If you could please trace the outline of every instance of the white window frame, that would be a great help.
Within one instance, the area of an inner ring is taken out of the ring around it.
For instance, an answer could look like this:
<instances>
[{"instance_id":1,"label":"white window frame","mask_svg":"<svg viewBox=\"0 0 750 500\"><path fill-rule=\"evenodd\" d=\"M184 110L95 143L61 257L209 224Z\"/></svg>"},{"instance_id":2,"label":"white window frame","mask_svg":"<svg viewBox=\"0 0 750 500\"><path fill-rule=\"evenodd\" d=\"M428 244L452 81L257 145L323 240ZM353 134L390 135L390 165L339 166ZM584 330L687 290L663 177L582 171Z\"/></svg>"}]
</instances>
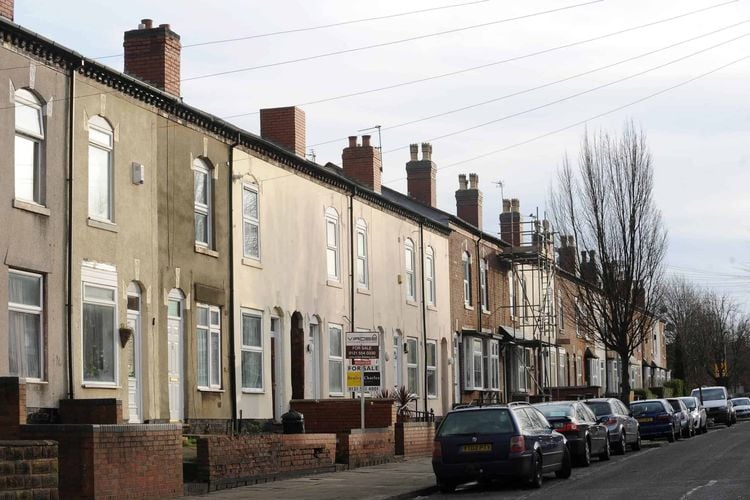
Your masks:
<instances>
[{"instance_id":1,"label":"white window frame","mask_svg":"<svg viewBox=\"0 0 750 500\"><path fill-rule=\"evenodd\" d=\"M426 300L428 306L436 306L436 295L435 272L435 265L434 250L431 246L427 246L425 254L425 266L426 274L425 278L427 295Z\"/></svg>"},{"instance_id":2,"label":"white window frame","mask_svg":"<svg viewBox=\"0 0 750 500\"><path fill-rule=\"evenodd\" d=\"M407 387L408 391L420 396L419 360L420 360L418 345L419 347L418 339L413 337L407 337ZM415 373L414 378L416 382L416 387L412 387L409 383L411 376L409 375L413 370Z\"/></svg>"},{"instance_id":3,"label":"white window frame","mask_svg":"<svg viewBox=\"0 0 750 500\"><path fill-rule=\"evenodd\" d=\"M243 186L242 213L243 221L243 225L242 229L243 233L243 255L247 258L258 260L261 260L261 243L260 220L260 193L257 185L248 183L244 183ZM248 225L256 228L257 238L257 253L255 254L248 252L245 243L247 240L247 236L246 229ZM253 217L245 212L245 198L248 194L248 192L254 193L256 202L255 210L257 217Z\"/></svg>"},{"instance_id":4,"label":"white window frame","mask_svg":"<svg viewBox=\"0 0 750 500\"><path fill-rule=\"evenodd\" d=\"M33 143L34 155L31 175L32 181L32 197L21 196L18 183L20 166L18 162L17 150L14 154L14 191L16 199L42 205L44 204L42 188L42 180L44 172L42 158L45 138L44 133L43 109L40 101L29 89L17 89L14 95L16 115L20 107L31 108L36 114L38 122L38 131L20 128L16 117L15 138L17 144L19 138Z\"/></svg>"},{"instance_id":5,"label":"white window frame","mask_svg":"<svg viewBox=\"0 0 750 500\"><path fill-rule=\"evenodd\" d=\"M429 399L436 399L438 395L437 360L437 342L433 340L428 340L426 344L426 357L425 355L426 363L426 391ZM432 364L430 364L430 353L432 353ZM432 388L429 380L433 381Z\"/></svg>"},{"instance_id":6,"label":"white window frame","mask_svg":"<svg viewBox=\"0 0 750 500\"><path fill-rule=\"evenodd\" d=\"M38 377L28 376L27 357L25 347L25 332L17 332L16 337L16 342L19 343L19 348L16 353L19 366L17 376L33 381L40 381L45 379L44 346L44 277L40 274L22 271L14 269L9 269L9 282L10 280L10 275L14 275L35 278L39 284L39 306L28 304L10 302L10 291L8 288L8 307L9 315L14 312L19 313L37 315L39 318L39 329L37 336L39 350L37 367L39 375ZM10 341L10 323L7 328Z\"/></svg>"},{"instance_id":7,"label":"white window frame","mask_svg":"<svg viewBox=\"0 0 750 500\"><path fill-rule=\"evenodd\" d=\"M206 349L207 360L206 364L208 384L201 385L199 380L198 385L198 390L220 390L222 386L222 351L221 324L221 312L220 307L201 303L196 303L196 312L203 309L207 309L208 325L202 325L198 324L199 315L196 313L196 343L198 339L197 329L205 329L207 334L206 340L207 344ZM218 347L219 351L218 356L219 367L213 367L213 344L212 340L215 335L219 338ZM215 314L219 317L218 323L212 322L212 316ZM218 368L219 380L214 379L215 368ZM199 353L196 349L196 357Z\"/></svg>"},{"instance_id":8,"label":"white window frame","mask_svg":"<svg viewBox=\"0 0 750 500\"><path fill-rule=\"evenodd\" d=\"M82 282L81 294L82 310L81 330L82 362L82 379L85 386L117 387L119 383L119 357L117 324L118 313L117 296L117 288L116 284L109 284L96 280L89 280L84 276ZM113 380L107 381L88 380L86 377L86 360L85 351L87 346L84 343L84 333L85 323L83 320L85 304L111 306L113 310L112 335L113 335L112 347L113 351ZM88 298L86 294L87 287L112 291L113 299L109 300L93 298Z\"/></svg>"},{"instance_id":9,"label":"white window frame","mask_svg":"<svg viewBox=\"0 0 750 500\"><path fill-rule=\"evenodd\" d=\"M340 267L339 252L340 242L339 219L337 211L330 206L325 213L325 232L327 252L326 253L326 261L328 280L340 281ZM331 244L329 230L334 232L333 236L334 242ZM333 257L333 265L334 269L331 269L330 255Z\"/></svg>"},{"instance_id":10,"label":"white window frame","mask_svg":"<svg viewBox=\"0 0 750 500\"><path fill-rule=\"evenodd\" d=\"M500 344L498 340L490 340L489 343L490 347L489 352L489 389L494 390L499 390L500 386Z\"/></svg>"},{"instance_id":11,"label":"white window frame","mask_svg":"<svg viewBox=\"0 0 750 500\"><path fill-rule=\"evenodd\" d=\"M416 300L415 250L413 241L409 238L406 238L404 245L405 271L406 285L406 300L415 302Z\"/></svg>"},{"instance_id":12,"label":"white window frame","mask_svg":"<svg viewBox=\"0 0 750 500\"><path fill-rule=\"evenodd\" d=\"M482 258L480 261L480 291L481 307L483 312L489 312L489 301L488 278L488 263L487 259Z\"/></svg>"},{"instance_id":13,"label":"white window frame","mask_svg":"<svg viewBox=\"0 0 750 500\"><path fill-rule=\"evenodd\" d=\"M346 389L344 378L344 359L345 341L343 333L343 326L338 324L333 324L329 323L328 326L329 339L328 344L328 365L329 377L328 382L329 396L343 396ZM333 391L330 384L331 378L334 374L331 368L334 364L339 366L338 370L338 379L341 387L341 391ZM340 350L337 354L332 351L332 338L337 335L339 339L339 346Z\"/></svg>"},{"instance_id":14,"label":"white window frame","mask_svg":"<svg viewBox=\"0 0 750 500\"><path fill-rule=\"evenodd\" d=\"M577 357L576 355L576 386L580 386L583 385L582 368L582 363L583 359L582 356L578 355Z\"/></svg>"},{"instance_id":15,"label":"white window frame","mask_svg":"<svg viewBox=\"0 0 750 500\"><path fill-rule=\"evenodd\" d=\"M89 131L89 137L88 144L89 152L93 148L107 153L108 163L107 167L108 183L107 200L108 202L107 215L103 218L97 214L93 214L91 210L92 202L92 189L91 180L89 180L88 195L88 200L89 204L88 209L89 218L106 222L114 222L114 136L114 132L111 126L103 117L97 115L90 118L88 123ZM98 136L91 133L91 130L107 136L107 142L98 140ZM91 171L89 162L89 179L91 179Z\"/></svg>"},{"instance_id":16,"label":"white window frame","mask_svg":"<svg viewBox=\"0 0 750 500\"><path fill-rule=\"evenodd\" d=\"M567 357L567 353L561 348L558 352L558 383L562 386L568 386L569 382L568 380L569 376L566 361Z\"/></svg>"},{"instance_id":17,"label":"white window frame","mask_svg":"<svg viewBox=\"0 0 750 500\"><path fill-rule=\"evenodd\" d=\"M464 304L465 307L470 307L472 303L471 276L471 257L468 251L464 251L462 255L463 273L463 282Z\"/></svg>"},{"instance_id":18,"label":"white window frame","mask_svg":"<svg viewBox=\"0 0 750 500\"><path fill-rule=\"evenodd\" d=\"M213 185L212 170L206 161L200 158L196 158L193 162L194 179L194 188L195 186L195 175L201 175L205 176L206 197L205 203L199 201L196 197L195 189L193 190L194 198L194 234L195 244L199 246L211 249L213 248ZM206 241L199 240L196 229L197 225L195 218L198 214L206 217L206 225L205 229L206 235Z\"/></svg>"},{"instance_id":19,"label":"white window frame","mask_svg":"<svg viewBox=\"0 0 750 500\"><path fill-rule=\"evenodd\" d=\"M264 325L264 320L262 311L244 308L241 308L240 340L241 344L241 363L240 380L243 392L260 393L265 393L265 374ZM244 372L244 362L242 355L244 353L260 353L260 387L252 387L246 386L243 376ZM246 318L253 318L259 320L260 324L259 329L259 337L260 341L259 345L246 344L243 333L244 331L244 322Z\"/></svg>"},{"instance_id":20,"label":"white window frame","mask_svg":"<svg viewBox=\"0 0 750 500\"><path fill-rule=\"evenodd\" d=\"M362 219L358 219L356 227L357 259L358 264L357 269L357 287L363 289L369 289L369 274L368 243L367 238L368 234L366 222Z\"/></svg>"}]
</instances>

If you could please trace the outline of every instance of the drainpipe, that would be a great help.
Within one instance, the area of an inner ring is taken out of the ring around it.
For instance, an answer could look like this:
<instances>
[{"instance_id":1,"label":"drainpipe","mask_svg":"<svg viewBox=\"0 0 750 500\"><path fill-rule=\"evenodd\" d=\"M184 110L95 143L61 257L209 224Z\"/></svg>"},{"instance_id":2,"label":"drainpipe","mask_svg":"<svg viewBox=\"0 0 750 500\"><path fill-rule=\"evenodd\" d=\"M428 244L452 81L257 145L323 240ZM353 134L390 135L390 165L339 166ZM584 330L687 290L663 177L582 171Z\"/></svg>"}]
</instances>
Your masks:
<instances>
[{"instance_id":1,"label":"drainpipe","mask_svg":"<svg viewBox=\"0 0 750 500\"><path fill-rule=\"evenodd\" d=\"M237 398L236 366L235 333L235 302L234 298L235 290L235 283L234 274L235 270L234 261L235 254L234 249L234 239L233 216L234 211L233 198L233 166L234 156L233 151L240 143L240 133L238 132L236 141L232 143L229 147L228 190L229 249L228 253L229 257L229 288L230 292L229 301L229 335L230 377L232 428L239 432L237 416L237 409L238 405Z\"/></svg>"},{"instance_id":2,"label":"drainpipe","mask_svg":"<svg viewBox=\"0 0 750 500\"><path fill-rule=\"evenodd\" d=\"M349 217L350 239L350 307L351 331L355 332L355 293L356 289L355 266L355 232L353 208L353 202L357 192L357 187L354 185L351 186L351 192L349 195Z\"/></svg>"},{"instance_id":3,"label":"drainpipe","mask_svg":"<svg viewBox=\"0 0 750 500\"><path fill-rule=\"evenodd\" d=\"M481 232L476 242L476 251L478 268L479 272L478 276L477 285L478 294L477 295L478 299L477 304L477 328L480 335L482 331L482 312L483 308L482 301L483 299L481 289L481 272L482 260L480 254L480 242L482 241L482 237ZM485 276L489 275L488 274L488 269L485 269Z\"/></svg>"},{"instance_id":4,"label":"drainpipe","mask_svg":"<svg viewBox=\"0 0 750 500\"><path fill-rule=\"evenodd\" d=\"M73 246L72 235L73 201L73 171L74 155L75 91L76 71L85 64L81 59L75 63L71 70L68 101L69 110L68 117L68 158L67 191L66 250L67 264L66 304L67 356L68 399L75 399L73 376L72 329L72 250Z\"/></svg>"},{"instance_id":5,"label":"drainpipe","mask_svg":"<svg viewBox=\"0 0 750 500\"><path fill-rule=\"evenodd\" d=\"M421 277L422 287L421 301L422 303L422 325L423 343L424 347L423 352L424 397L424 410L426 414L429 410L428 406L427 371L427 328L426 315L425 284L425 269L424 262L425 258L424 241L424 216L419 220L420 238ZM436 358L437 356L437 345L436 347Z\"/></svg>"}]
</instances>

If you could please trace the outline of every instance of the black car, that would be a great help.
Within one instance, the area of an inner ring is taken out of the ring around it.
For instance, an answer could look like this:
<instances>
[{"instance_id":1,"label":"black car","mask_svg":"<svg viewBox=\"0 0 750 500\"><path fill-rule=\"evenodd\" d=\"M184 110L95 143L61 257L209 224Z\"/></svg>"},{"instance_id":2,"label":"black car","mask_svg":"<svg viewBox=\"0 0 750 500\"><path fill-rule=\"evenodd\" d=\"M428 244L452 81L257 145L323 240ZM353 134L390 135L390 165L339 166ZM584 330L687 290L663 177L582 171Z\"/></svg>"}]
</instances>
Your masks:
<instances>
[{"instance_id":1,"label":"black car","mask_svg":"<svg viewBox=\"0 0 750 500\"><path fill-rule=\"evenodd\" d=\"M600 460L610 460L610 445L607 427L597 421L596 417L585 403L578 401L559 401L561 402L538 403L533 406L541 411L555 430L563 434L567 439L571 454L576 460L579 465L586 466L590 464L592 455L597 455Z\"/></svg>"},{"instance_id":2,"label":"black car","mask_svg":"<svg viewBox=\"0 0 750 500\"><path fill-rule=\"evenodd\" d=\"M456 409L446 414L437 431L434 443L432 463L438 486L444 492L453 491L459 484L476 480L483 481L509 477L522 479L529 485L537 488L541 486L543 474L553 472L560 478L568 478L571 473L571 461L564 436L554 431L541 413L528 405L514 404Z\"/></svg>"},{"instance_id":3,"label":"black car","mask_svg":"<svg viewBox=\"0 0 750 500\"><path fill-rule=\"evenodd\" d=\"M615 398L600 398L583 401L595 414L599 422L607 426L609 434L610 444L618 454L625 454L628 444L634 451L641 450L641 440L638 421L633 417L629 409L619 400Z\"/></svg>"}]
</instances>

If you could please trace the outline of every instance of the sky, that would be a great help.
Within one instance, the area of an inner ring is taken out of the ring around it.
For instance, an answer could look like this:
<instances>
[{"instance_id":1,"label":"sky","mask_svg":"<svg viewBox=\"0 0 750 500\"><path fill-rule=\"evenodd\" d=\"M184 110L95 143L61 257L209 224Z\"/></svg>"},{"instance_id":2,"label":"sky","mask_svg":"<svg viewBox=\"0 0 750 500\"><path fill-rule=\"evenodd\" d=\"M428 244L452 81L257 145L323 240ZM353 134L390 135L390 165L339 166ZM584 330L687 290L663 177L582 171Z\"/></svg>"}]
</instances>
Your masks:
<instances>
[{"instance_id":1,"label":"sky","mask_svg":"<svg viewBox=\"0 0 750 500\"><path fill-rule=\"evenodd\" d=\"M381 0L374 2L343 0L216 1L178 0L111 2L91 0L67 0L63 3L49 0L16 0L15 22L116 69L122 70L122 35L145 18L170 25L183 41L181 94L185 102L227 120L251 132L259 133L258 109L299 104L306 113L308 149L318 163L340 163L347 136L371 133L383 151L383 179L386 186L406 192L405 171L409 143L431 142L437 168L438 208L454 213L459 173L477 173L484 196L484 230L497 235L502 196L520 198L522 214L544 214L549 192L565 154L575 159L583 133L603 130L617 134L630 119L646 134L654 164L655 198L670 236L666 272L685 276L697 284L731 295L750 313L750 203L748 78L750 74L750 0L528 0L520 3L500 0Z\"/></svg>"}]
</instances>

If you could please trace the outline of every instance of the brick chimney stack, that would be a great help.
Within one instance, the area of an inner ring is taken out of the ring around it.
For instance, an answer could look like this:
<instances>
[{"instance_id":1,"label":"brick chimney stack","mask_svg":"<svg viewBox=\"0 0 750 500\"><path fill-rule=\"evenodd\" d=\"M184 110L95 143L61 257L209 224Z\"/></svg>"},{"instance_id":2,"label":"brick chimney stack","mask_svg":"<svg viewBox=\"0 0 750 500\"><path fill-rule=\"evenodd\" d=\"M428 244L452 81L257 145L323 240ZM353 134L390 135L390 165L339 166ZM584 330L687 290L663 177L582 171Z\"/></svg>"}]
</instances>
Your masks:
<instances>
[{"instance_id":1,"label":"brick chimney stack","mask_svg":"<svg viewBox=\"0 0 750 500\"><path fill-rule=\"evenodd\" d=\"M467 187L466 174L459 174L459 188L455 193L457 209L457 216L461 219L482 230L482 218L483 196L478 187L479 180L477 173L470 173Z\"/></svg>"},{"instance_id":2,"label":"brick chimney stack","mask_svg":"<svg viewBox=\"0 0 750 500\"><path fill-rule=\"evenodd\" d=\"M501 239L513 246L520 246L521 242L520 232L521 233L520 201L516 198L512 199L503 199L503 211L499 216Z\"/></svg>"},{"instance_id":3,"label":"brick chimney stack","mask_svg":"<svg viewBox=\"0 0 750 500\"><path fill-rule=\"evenodd\" d=\"M560 238L561 244L558 250L558 264L562 270L575 275L577 268L577 251L574 236L570 235L562 235Z\"/></svg>"},{"instance_id":4,"label":"brick chimney stack","mask_svg":"<svg viewBox=\"0 0 750 500\"><path fill-rule=\"evenodd\" d=\"M349 146L342 151L342 164L345 175L350 178L368 187L377 193L381 192L382 161L380 150L374 147L370 143L371 135L363 135L361 146L357 141L357 136L349 136Z\"/></svg>"},{"instance_id":5,"label":"brick chimney stack","mask_svg":"<svg viewBox=\"0 0 750 500\"><path fill-rule=\"evenodd\" d=\"M0 0L0 16L8 19L12 22L14 19L14 0Z\"/></svg>"},{"instance_id":6,"label":"brick chimney stack","mask_svg":"<svg viewBox=\"0 0 750 500\"><path fill-rule=\"evenodd\" d=\"M432 150L432 145L428 143L422 143L421 147L422 151L422 159L418 161L418 144L410 144L410 161L406 163L407 179L407 187L408 195L431 207L436 207L436 164L431 160Z\"/></svg>"},{"instance_id":7,"label":"brick chimney stack","mask_svg":"<svg viewBox=\"0 0 750 500\"><path fill-rule=\"evenodd\" d=\"M306 153L306 123L305 114L302 109L295 107L281 107L260 110L260 133L263 138L292 151L298 156L304 158Z\"/></svg>"},{"instance_id":8,"label":"brick chimney stack","mask_svg":"<svg viewBox=\"0 0 750 500\"><path fill-rule=\"evenodd\" d=\"M152 19L143 19L137 29L126 31L124 35L124 72L175 96L180 96L180 59L181 49L180 36L172 31L169 24L162 24L154 28Z\"/></svg>"}]
</instances>

